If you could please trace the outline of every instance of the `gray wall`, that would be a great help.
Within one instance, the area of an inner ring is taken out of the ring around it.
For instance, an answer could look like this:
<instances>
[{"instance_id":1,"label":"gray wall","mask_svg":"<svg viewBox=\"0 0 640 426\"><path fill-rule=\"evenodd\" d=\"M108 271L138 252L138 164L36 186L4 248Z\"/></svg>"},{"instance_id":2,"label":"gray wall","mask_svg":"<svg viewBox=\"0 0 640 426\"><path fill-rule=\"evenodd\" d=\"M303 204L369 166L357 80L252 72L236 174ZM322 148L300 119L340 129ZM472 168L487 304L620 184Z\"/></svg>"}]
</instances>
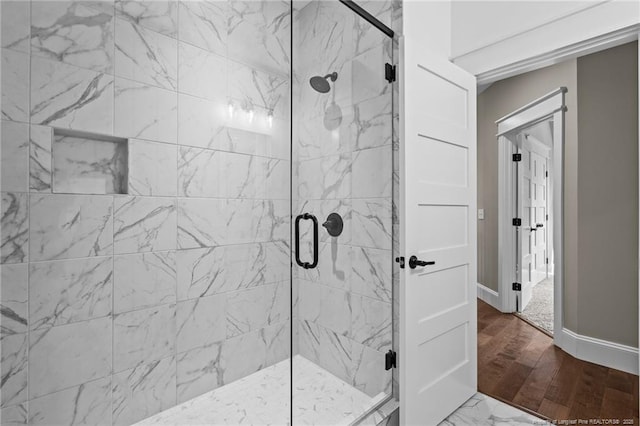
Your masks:
<instances>
[{"instance_id":1,"label":"gray wall","mask_svg":"<svg viewBox=\"0 0 640 426\"><path fill-rule=\"evenodd\" d=\"M497 82L478 96L478 208L485 208L485 220L478 222L478 282L496 291L498 287L498 159L495 120L560 86L568 87L565 136L564 265L565 269L564 310L564 327L582 334L630 345L637 346L637 251L637 151L629 151L637 148L637 54L637 44L633 43L608 51L569 61ZM592 206L601 189L607 196L601 204L615 203L619 208L605 216ZM621 108L620 97L635 100L636 104L624 106L625 112L612 118L601 114L601 110L618 113ZM616 144L627 146L609 160L611 135L616 135ZM599 235L612 223L620 224L620 233L610 233L605 240ZM610 190L612 184L625 181L624 192ZM603 94L616 104L614 108L607 101L593 102ZM609 277L605 282L616 280L616 285L601 286L602 277ZM585 90L595 82L602 84L597 91ZM636 133L623 132L619 123L626 119L626 128ZM590 104L591 111L583 105L585 116L578 105ZM610 174L601 173L603 168L612 169ZM604 180L595 186L590 180ZM587 271L583 268L590 262L594 262ZM594 178L592 170L600 171ZM600 318L612 318L611 323ZM597 127L598 132L585 126ZM609 142L605 148L602 140ZM578 151L584 145L584 152Z\"/></svg>"},{"instance_id":2,"label":"gray wall","mask_svg":"<svg viewBox=\"0 0 640 426\"><path fill-rule=\"evenodd\" d=\"M578 269L579 273L577 333L637 347L638 337L638 236L638 42L627 44L578 59L578 131L579 139L578 162L578 218L579 244Z\"/></svg>"}]
</instances>

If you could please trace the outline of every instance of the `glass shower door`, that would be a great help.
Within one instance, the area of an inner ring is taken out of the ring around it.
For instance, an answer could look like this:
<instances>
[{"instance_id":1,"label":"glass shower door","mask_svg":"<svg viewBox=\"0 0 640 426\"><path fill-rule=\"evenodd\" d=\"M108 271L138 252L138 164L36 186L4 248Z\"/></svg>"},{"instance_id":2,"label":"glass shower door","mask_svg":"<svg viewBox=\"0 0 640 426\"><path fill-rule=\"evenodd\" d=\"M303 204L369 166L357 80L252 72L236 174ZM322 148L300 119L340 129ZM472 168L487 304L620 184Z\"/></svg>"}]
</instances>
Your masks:
<instances>
[{"instance_id":1,"label":"glass shower door","mask_svg":"<svg viewBox=\"0 0 640 426\"><path fill-rule=\"evenodd\" d=\"M385 355L392 347L392 174L393 170L392 131L392 85L385 77L385 64L392 64L392 39L341 3L332 1L312 1L294 13L292 44L292 214L294 225L292 339L292 424L349 424L391 395L392 371L385 368ZM389 26L391 18L391 2L367 2L368 11Z\"/></svg>"}]
</instances>

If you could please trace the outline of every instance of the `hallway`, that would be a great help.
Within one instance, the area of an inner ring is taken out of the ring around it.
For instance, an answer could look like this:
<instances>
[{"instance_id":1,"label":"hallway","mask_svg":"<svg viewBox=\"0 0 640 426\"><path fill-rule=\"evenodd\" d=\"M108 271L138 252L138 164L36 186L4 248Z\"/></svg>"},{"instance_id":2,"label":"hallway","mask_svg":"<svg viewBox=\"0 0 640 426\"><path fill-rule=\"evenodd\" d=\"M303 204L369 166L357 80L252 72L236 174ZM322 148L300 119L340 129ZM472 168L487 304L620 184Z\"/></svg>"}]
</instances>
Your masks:
<instances>
[{"instance_id":1,"label":"hallway","mask_svg":"<svg viewBox=\"0 0 640 426\"><path fill-rule=\"evenodd\" d=\"M638 377L627 373L575 359L553 345L553 339L514 315L502 313L478 299L478 391L523 409L535 412L551 420L584 419L620 419L620 424L624 424L622 419L633 419L633 424L638 424Z\"/></svg>"}]
</instances>

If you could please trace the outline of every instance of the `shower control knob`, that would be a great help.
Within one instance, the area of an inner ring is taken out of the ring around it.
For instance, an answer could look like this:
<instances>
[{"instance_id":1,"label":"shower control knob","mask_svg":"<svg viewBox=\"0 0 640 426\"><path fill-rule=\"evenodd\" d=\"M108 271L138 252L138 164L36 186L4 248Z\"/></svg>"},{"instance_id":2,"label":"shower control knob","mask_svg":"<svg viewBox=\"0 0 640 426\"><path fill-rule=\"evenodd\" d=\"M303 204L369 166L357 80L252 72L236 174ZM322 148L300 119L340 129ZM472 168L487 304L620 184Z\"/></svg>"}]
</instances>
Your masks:
<instances>
[{"instance_id":1,"label":"shower control knob","mask_svg":"<svg viewBox=\"0 0 640 426\"><path fill-rule=\"evenodd\" d=\"M340 215L336 213L330 213L327 219L322 225L327 231L331 236L336 237L341 235L344 226L343 221Z\"/></svg>"},{"instance_id":2,"label":"shower control knob","mask_svg":"<svg viewBox=\"0 0 640 426\"><path fill-rule=\"evenodd\" d=\"M412 255L409 259L409 268L414 269L418 266L425 267L423 266L435 265L435 261L424 261L420 260L414 255Z\"/></svg>"}]
</instances>

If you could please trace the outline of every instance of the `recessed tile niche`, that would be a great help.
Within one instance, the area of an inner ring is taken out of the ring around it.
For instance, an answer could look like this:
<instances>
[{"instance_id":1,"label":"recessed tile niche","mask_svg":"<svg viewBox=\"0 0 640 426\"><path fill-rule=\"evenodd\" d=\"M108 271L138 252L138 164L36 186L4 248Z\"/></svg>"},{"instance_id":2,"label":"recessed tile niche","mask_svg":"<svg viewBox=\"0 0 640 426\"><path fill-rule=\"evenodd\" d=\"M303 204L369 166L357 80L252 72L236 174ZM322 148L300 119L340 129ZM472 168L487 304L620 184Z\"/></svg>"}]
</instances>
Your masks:
<instances>
[{"instance_id":1,"label":"recessed tile niche","mask_svg":"<svg viewBox=\"0 0 640 426\"><path fill-rule=\"evenodd\" d=\"M53 193L109 194L128 194L128 140L109 136L67 130L55 129L52 149Z\"/></svg>"}]
</instances>

